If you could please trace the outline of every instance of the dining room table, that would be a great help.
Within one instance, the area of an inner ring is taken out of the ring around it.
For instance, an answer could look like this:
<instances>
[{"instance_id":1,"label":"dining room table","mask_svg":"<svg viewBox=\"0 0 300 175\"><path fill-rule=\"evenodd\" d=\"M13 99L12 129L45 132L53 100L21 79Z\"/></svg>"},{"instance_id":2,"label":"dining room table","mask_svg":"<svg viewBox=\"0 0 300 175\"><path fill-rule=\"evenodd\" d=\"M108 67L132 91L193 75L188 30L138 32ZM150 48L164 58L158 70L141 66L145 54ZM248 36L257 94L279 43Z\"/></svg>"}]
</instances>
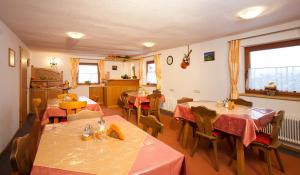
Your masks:
<instances>
[{"instance_id":1,"label":"dining room table","mask_svg":"<svg viewBox=\"0 0 300 175\"><path fill-rule=\"evenodd\" d=\"M148 93L146 93L146 91L141 92L137 91L134 91L126 93L128 94L128 101L134 105L137 109L137 119L139 124L141 113L141 107L143 103L148 103L149 101L148 97L147 99ZM162 93L160 99L160 103L164 103L165 101L165 97Z\"/></svg>"},{"instance_id":2,"label":"dining room table","mask_svg":"<svg viewBox=\"0 0 300 175\"><path fill-rule=\"evenodd\" d=\"M49 118L54 117L63 117L67 116L66 110L59 108L59 104L64 101L63 99L55 98L49 98L47 101L46 108L44 114L43 113L42 123L45 124L49 123ZM86 110L97 111L101 113L102 116L104 114L99 104L96 102L92 100L87 97L83 96L79 96L77 100L78 101L85 101L87 102L87 106L84 109Z\"/></svg>"},{"instance_id":3,"label":"dining room table","mask_svg":"<svg viewBox=\"0 0 300 175\"><path fill-rule=\"evenodd\" d=\"M67 174L78 175L91 175L98 174L121 175L129 174L136 175L140 174L155 175L157 174L172 175L186 174L185 159L184 155L137 127L120 116L116 115L103 117L107 129L112 125L118 126L119 130L124 136L123 140L104 135L100 138L94 137L88 140L82 139L84 128L88 125L97 128L98 118L77 120L53 124L47 124L43 130L37 152L31 172L31 175L49 175L56 174L63 175Z\"/></svg>"},{"instance_id":4,"label":"dining room table","mask_svg":"<svg viewBox=\"0 0 300 175\"><path fill-rule=\"evenodd\" d=\"M236 146L235 144L237 155L237 173L240 175L245 175L244 145L246 147L252 142L256 139L256 131L260 130L267 126L271 121L276 113L274 110L270 109L254 107L250 107L239 105L234 105L233 110L226 107L221 103L213 101L196 101L179 104L177 104L174 113L174 117L179 120L179 118L188 122L184 122L182 142L183 146L186 147L188 138L188 134L190 127L190 122L195 123L195 117L191 111L191 107L203 106L211 110L216 110L217 116L213 121L213 128L235 136L236 138Z\"/></svg>"}]
</instances>

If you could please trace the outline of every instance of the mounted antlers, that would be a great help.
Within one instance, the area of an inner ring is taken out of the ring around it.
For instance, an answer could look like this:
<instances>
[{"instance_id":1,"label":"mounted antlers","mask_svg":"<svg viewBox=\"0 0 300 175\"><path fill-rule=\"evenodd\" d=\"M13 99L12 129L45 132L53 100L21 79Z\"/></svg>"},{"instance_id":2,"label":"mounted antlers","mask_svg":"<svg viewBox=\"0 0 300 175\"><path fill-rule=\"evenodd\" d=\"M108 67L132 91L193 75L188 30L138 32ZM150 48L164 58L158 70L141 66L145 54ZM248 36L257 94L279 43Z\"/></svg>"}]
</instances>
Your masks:
<instances>
[{"instance_id":1,"label":"mounted antlers","mask_svg":"<svg viewBox=\"0 0 300 175\"><path fill-rule=\"evenodd\" d=\"M189 49L189 44L188 47L188 52L186 55L185 53L181 64L181 68L186 69L187 65L188 67L190 63L190 56L191 52L193 51Z\"/></svg>"}]
</instances>

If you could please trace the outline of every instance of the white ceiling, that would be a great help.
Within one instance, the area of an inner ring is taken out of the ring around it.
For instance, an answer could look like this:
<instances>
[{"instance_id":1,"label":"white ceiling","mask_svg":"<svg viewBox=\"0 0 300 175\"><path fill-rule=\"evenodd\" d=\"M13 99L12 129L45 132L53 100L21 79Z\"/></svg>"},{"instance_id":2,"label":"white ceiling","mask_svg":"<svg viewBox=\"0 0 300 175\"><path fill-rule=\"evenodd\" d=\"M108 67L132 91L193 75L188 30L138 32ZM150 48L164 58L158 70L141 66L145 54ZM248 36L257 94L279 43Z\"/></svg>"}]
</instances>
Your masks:
<instances>
[{"instance_id":1,"label":"white ceiling","mask_svg":"<svg viewBox=\"0 0 300 175\"><path fill-rule=\"evenodd\" d=\"M103 56L110 54L123 55L135 55L175 47L242 32L295 20L300 18L300 0L199 0L0 0L0 19L10 27L30 49L39 49L51 51L56 51ZM247 20L242 20L236 17L236 13L242 9L259 5L267 6L266 12L257 19ZM78 41L73 40L67 37L65 33L69 31L75 31L87 34L84 38ZM146 41L152 41L157 44L151 49L146 49L141 44Z\"/></svg>"}]
</instances>

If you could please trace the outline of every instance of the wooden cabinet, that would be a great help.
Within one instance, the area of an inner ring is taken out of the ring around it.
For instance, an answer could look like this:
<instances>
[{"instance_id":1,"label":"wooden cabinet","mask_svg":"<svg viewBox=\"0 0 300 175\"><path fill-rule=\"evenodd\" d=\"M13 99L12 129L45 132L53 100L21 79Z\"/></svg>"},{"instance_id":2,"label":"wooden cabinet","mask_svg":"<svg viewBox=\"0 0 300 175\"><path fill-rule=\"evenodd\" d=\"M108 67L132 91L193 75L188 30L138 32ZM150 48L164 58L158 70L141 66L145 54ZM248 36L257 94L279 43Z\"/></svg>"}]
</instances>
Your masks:
<instances>
[{"instance_id":1,"label":"wooden cabinet","mask_svg":"<svg viewBox=\"0 0 300 175\"><path fill-rule=\"evenodd\" d=\"M107 81L107 85L103 88L104 92L103 91L104 96L103 97L104 105L111 108L113 107L117 107L118 105L117 103L120 96L123 91L132 90L138 90L139 86L139 80L137 79L133 79L135 80L109 80Z\"/></svg>"},{"instance_id":2,"label":"wooden cabinet","mask_svg":"<svg viewBox=\"0 0 300 175\"><path fill-rule=\"evenodd\" d=\"M97 103L102 104L104 103L104 99L103 88L105 87L101 86L90 86L89 89L89 98L92 99L97 96L99 97Z\"/></svg>"},{"instance_id":3,"label":"wooden cabinet","mask_svg":"<svg viewBox=\"0 0 300 175\"><path fill-rule=\"evenodd\" d=\"M34 107L32 103L32 99L35 98L41 98L41 102L40 109L44 110L46 107L48 98L56 98L58 94L60 94L62 93L62 89L42 88L30 88L30 96L29 100L30 108L30 113L34 113Z\"/></svg>"},{"instance_id":4,"label":"wooden cabinet","mask_svg":"<svg viewBox=\"0 0 300 175\"><path fill-rule=\"evenodd\" d=\"M41 98L41 104L40 108L45 110L48 98L56 98L59 93L60 95L63 91L62 92L62 87L60 87L63 83L63 71L59 72L51 69L43 68L37 68L32 66L31 69L31 76L29 102L30 113L34 113L34 107L32 103L32 99L35 98Z\"/></svg>"}]
</instances>

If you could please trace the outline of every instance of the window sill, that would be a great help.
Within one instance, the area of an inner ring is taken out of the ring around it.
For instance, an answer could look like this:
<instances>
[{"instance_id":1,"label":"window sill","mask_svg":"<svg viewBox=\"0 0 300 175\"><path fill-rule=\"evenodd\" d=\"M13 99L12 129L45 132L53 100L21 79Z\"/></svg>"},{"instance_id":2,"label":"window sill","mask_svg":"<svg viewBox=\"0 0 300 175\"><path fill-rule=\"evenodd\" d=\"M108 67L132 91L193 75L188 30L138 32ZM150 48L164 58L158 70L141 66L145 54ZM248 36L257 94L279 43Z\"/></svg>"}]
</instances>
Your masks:
<instances>
[{"instance_id":1,"label":"window sill","mask_svg":"<svg viewBox=\"0 0 300 175\"><path fill-rule=\"evenodd\" d=\"M144 84L146 85L141 85L144 87L156 87L156 84Z\"/></svg>"},{"instance_id":2,"label":"window sill","mask_svg":"<svg viewBox=\"0 0 300 175\"><path fill-rule=\"evenodd\" d=\"M83 86L87 86L100 85L100 83L95 83L89 84L79 83L76 85Z\"/></svg>"},{"instance_id":3,"label":"window sill","mask_svg":"<svg viewBox=\"0 0 300 175\"><path fill-rule=\"evenodd\" d=\"M246 93L242 93L238 95L242 96L251 97L263 98L272 99L280 100L295 101L299 101L300 103L300 99L299 97L295 97L281 96L279 95L271 96L260 94Z\"/></svg>"}]
</instances>

